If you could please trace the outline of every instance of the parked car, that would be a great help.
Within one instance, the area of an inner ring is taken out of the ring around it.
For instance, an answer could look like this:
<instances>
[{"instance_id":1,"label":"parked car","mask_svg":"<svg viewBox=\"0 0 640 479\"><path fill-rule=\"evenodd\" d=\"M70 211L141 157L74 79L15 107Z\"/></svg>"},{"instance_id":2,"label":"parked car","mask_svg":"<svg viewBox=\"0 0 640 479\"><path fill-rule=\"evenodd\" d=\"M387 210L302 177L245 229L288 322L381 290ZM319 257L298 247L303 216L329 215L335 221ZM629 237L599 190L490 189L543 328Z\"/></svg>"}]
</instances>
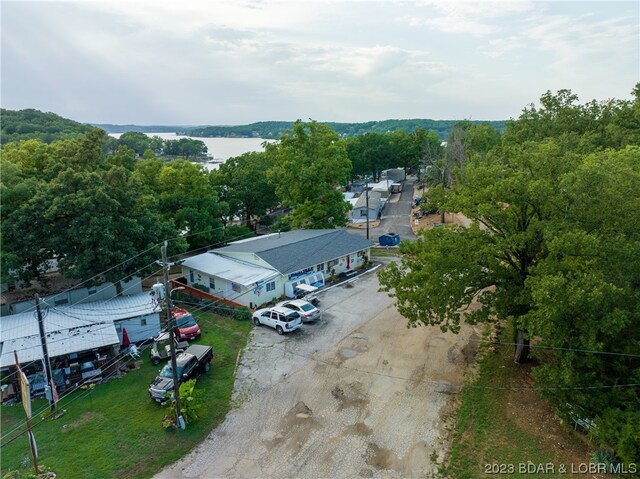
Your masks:
<instances>
[{"instance_id":1,"label":"parked car","mask_svg":"<svg viewBox=\"0 0 640 479\"><path fill-rule=\"evenodd\" d=\"M171 357L171 352L169 332L164 331L160 333L153 341L152 347L150 349L150 359L153 365L157 365L163 360ZM189 346L188 342L184 341L179 341L174 338L174 343L176 354L184 352Z\"/></svg>"},{"instance_id":2,"label":"parked car","mask_svg":"<svg viewBox=\"0 0 640 479\"><path fill-rule=\"evenodd\" d=\"M276 304L277 307L281 307L289 309L298 312L303 322L315 321L320 318L320 310L308 301L300 299L294 299L292 300L286 301Z\"/></svg>"},{"instance_id":3,"label":"parked car","mask_svg":"<svg viewBox=\"0 0 640 479\"><path fill-rule=\"evenodd\" d=\"M272 308L265 308L255 311L252 316L253 321L256 326L265 325L275 328L280 336L286 332L290 332L300 328L302 324L301 316L296 312L286 308L276 306Z\"/></svg>"},{"instance_id":4,"label":"parked car","mask_svg":"<svg viewBox=\"0 0 640 479\"><path fill-rule=\"evenodd\" d=\"M179 384L198 377L201 373L210 371L213 350L210 346L198 345L192 345L185 351L176 357L177 372L177 376ZM174 387L172 363L168 363L160 371L158 375L151 384L148 391L153 400L161 403L167 401L167 393L171 393Z\"/></svg>"},{"instance_id":5,"label":"parked car","mask_svg":"<svg viewBox=\"0 0 640 479\"><path fill-rule=\"evenodd\" d=\"M303 283L296 286L294 291L295 299L303 299L317 307L319 304L319 299L315 293L318 289L317 287Z\"/></svg>"},{"instance_id":6,"label":"parked car","mask_svg":"<svg viewBox=\"0 0 640 479\"><path fill-rule=\"evenodd\" d=\"M175 327L174 332L178 341L184 341L197 338L202 334L199 326L191 314L187 310L179 308L174 308L172 311L173 318L175 322Z\"/></svg>"}]
</instances>

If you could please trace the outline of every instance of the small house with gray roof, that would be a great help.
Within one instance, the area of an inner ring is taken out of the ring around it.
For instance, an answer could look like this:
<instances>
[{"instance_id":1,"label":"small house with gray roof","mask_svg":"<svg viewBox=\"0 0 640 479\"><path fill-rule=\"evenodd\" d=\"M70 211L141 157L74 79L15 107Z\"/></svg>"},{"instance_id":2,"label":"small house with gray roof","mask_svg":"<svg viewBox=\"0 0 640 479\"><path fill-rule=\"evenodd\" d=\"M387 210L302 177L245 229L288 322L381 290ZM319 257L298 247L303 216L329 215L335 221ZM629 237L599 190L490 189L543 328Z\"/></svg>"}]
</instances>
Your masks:
<instances>
[{"instance_id":1,"label":"small house with gray roof","mask_svg":"<svg viewBox=\"0 0 640 479\"><path fill-rule=\"evenodd\" d=\"M255 237L234 242L227 245L187 259L182 263L182 272L190 286L197 285L206 287L211 294L251 307L262 305L283 296L293 297L299 284L305 284L320 287L324 285L326 277L350 271L362 266L369 254L369 250L373 243L359 235L350 233L342 229L307 230L303 229Z\"/></svg>"}]
</instances>

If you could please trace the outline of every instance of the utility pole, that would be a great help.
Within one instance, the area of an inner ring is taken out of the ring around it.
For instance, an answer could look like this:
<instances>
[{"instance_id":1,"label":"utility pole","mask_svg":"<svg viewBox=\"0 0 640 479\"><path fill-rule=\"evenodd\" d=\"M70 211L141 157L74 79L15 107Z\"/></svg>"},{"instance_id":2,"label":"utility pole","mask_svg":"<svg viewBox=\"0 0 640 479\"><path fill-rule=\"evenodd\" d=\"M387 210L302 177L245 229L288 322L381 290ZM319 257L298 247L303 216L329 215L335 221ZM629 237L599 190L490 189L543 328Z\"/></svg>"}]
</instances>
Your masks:
<instances>
[{"instance_id":1,"label":"utility pole","mask_svg":"<svg viewBox=\"0 0 640 479\"><path fill-rule=\"evenodd\" d=\"M29 382L20 367L17 353L14 349L14 354L16 369L17 369L21 387L21 400L25 414L28 436L35 469L36 476L39 476L39 471L35 441L31 428L31 424L30 420L31 416L31 406Z\"/></svg>"},{"instance_id":2,"label":"utility pole","mask_svg":"<svg viewBox=\"0 0 640 479\"><path fill-rule=\"evenodd\" d=\"M53 391L53 382L46 338L44 323L39 295L35 293L36 310L37 316L42 350L43 352L45 374L46 384L50 391L50 410L55 411L55 403Z\"/></svg>"},{"instance_id":3,"label":"utility pole","mask_svg":"<svg viewBox=\"0 0 640 479\"><path fill-rule=\"evenodd\" d=\"M162 257L163 273L165 292L165 303L170 341L170 348L173 377L174 395L175 410L176 424L183 428L184 423L180 411L180 406L179 387L177 367L175 344L174 334L175 322L171 309L171 292L169 284L169 264L167 260L167 248L168 242L164 241L162 248Z\"/></svg>"},{"instance_id":4,"label":"utility pole","mask_svg":"<svg viewBox=\"0 0 640 479\"><path fill-rule=\"evenodd\" d=\"M366 180L365 183L366 206L366 237L368 241L370 236L369 231L369 197L368 180Z\"/></svg>"}]
</instances>

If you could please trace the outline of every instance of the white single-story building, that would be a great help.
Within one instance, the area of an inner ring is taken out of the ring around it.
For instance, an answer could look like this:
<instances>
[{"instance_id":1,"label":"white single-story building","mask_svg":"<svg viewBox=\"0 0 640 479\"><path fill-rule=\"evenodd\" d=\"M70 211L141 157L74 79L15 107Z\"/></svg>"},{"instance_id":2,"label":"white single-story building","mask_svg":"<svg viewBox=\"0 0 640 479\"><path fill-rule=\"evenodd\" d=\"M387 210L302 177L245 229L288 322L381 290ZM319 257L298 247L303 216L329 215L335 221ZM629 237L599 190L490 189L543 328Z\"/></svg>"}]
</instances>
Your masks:
<instances>
[{"instance_id":1,"label":"white single-story building","mask_svg":"<svg viewBox=\"0 0 640 479\"><path fill-rule=\"evenodd\" d=\"M324 286L326 276L331 276L350 271L361 266L368 257L370 248L374 243L357 234L350 233L343 229L320 230L297 230L260 236L231 243L227 246L188 258L182 262L182 272L189 286L199 285L206 287L210 293L249 307L256 307L284 296L293 297L298 284Z\"/></svg>"},{"instance_id":2,"label":"white single-story building","mask_svg":"<svg viewBox=\"0 0 640 479\"><path fill-rule=\"evenodd\" d=\"M377 220L385 203L382 198L382 194L377 191L368 191L368 209L367 206L367 192L363 192L357 199L350 213L350 218L352 223L361 223L367 221L367 208L369 221L373 221Z\"/></svg>"}]
</instances>

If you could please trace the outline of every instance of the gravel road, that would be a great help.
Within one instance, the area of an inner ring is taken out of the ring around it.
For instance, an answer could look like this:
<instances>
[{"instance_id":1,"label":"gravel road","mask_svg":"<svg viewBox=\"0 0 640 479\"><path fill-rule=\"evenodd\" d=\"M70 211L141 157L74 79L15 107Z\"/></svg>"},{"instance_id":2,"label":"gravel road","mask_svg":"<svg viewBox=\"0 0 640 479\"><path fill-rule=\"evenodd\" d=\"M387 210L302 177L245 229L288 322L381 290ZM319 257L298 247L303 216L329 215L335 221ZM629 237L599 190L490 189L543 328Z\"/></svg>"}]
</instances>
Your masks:
<instances>
[{"instance_id":1,"label":"gravel road","mask_svg":"<svg viewBox=\"0 0 640 479\"><path fill-rule=\"evenodd\" d=\"M459 335L444 334L437 328L408 328L387 295L378 291L379 284L375 274L369 273L320 294L322 319L314 324L305 324L301 330L283 337L267 327L255 328L239 365L234 394L238 407L190 454L154 477L159 479L210 478L281 478L425 477L437 467L432 461L443 457L442 432L442 413L460 387L467 363L475 353L468 341L475 332L465 326Z\"/></svg>"}]
</instances>

